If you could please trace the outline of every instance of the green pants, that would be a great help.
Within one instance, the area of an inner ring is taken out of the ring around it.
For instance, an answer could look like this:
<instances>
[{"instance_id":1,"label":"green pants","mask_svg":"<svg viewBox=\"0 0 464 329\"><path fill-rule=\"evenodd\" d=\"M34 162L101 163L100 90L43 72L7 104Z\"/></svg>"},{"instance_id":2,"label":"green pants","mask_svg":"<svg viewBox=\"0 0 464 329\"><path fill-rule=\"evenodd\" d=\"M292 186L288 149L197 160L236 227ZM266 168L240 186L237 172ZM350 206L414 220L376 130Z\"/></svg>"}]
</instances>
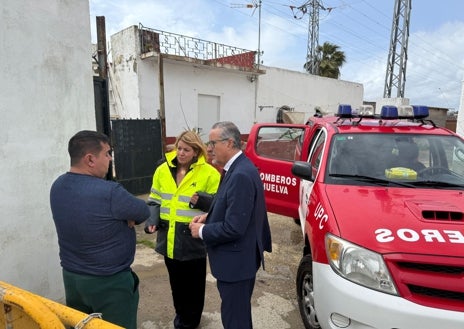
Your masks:
<instances>
[{"instance_id":1,"label":"green pants","mask_svg":"<svg viewBox=\"0 0 464 329\"><path fill-rule=\"evenodd\" d=\"M137 312L139 300L138 284L139 280L136 274L131 271L124 271L108 276L98 276L78 274L67 271L63 269L63 277L66 299L66 305L85 313L102 313L102 319L128 329L137 329Z\"/></svg>"}]
</instances>

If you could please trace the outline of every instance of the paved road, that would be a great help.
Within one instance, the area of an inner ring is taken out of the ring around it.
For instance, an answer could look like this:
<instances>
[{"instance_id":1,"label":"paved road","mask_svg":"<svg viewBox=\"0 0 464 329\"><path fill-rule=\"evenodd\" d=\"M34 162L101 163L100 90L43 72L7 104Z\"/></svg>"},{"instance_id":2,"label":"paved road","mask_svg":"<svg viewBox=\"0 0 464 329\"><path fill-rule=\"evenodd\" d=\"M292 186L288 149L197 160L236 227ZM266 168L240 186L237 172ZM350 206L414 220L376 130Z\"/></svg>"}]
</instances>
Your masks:
<instances>
[{"instance_id":1,"label":"paved road","mask_svg":"<svg viewBox=\"0 0 464 329\"><path fill-rule=\"evenodd\" d=\"M295 289L295 277L303 246L301 228L290 218L269 213L273 243L273 253L265 253L266 271L259 270L253 297L253 321L255 329L295 329L304 328L299 314ZM146 246L138 244L135 262L133 268L140 277L140 301L138 317L138 329L169 329L173 328L172 322L174 314L167 271L162 257ZM220 317L220 300L214 279L208 271L205 306L201 323L199 329L215 329L222 328ZM154 241L156 235L148 235L143 232L143 224L137 230L138 240Z\"/></svg>"}]
</instances>

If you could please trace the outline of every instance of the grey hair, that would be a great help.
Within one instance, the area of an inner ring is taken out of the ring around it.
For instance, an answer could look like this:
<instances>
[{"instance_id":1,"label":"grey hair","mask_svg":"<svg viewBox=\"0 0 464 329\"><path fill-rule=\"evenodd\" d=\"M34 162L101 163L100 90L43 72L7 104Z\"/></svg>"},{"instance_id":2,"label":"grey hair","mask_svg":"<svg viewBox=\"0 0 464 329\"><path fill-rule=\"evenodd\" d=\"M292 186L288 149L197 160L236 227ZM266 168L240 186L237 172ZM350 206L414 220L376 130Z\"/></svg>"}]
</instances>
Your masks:
<instances>
[{"instance_id":1,"label":"grey hair","mask_svg":"<svg viewBox=\"0 0 464 329\"><path fill-rule=\"evenodd\" d=\"M222 121L224 122L219 122L215 123L212 127L212 129L220 129L220 138L223 139L232 139L233 141L233 147L237 149L241 149L241 134L237 126L233 123L229 121Z\"/></svg>"}]
</instances>

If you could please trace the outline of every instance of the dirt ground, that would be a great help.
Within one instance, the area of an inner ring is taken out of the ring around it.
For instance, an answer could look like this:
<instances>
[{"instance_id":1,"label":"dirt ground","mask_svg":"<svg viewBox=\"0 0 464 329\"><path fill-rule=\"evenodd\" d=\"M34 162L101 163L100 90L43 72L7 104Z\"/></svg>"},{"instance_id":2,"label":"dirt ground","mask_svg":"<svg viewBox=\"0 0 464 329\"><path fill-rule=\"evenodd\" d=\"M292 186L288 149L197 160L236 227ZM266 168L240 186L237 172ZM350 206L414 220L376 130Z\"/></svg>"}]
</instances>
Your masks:
<instances>
[{"instance_id":1,"label":"dirt ground","mask_svg":"<svg viewBox=\"0 0 464 329\"><path fill-rule=\"evenodd\" d=\"M301 256L303 246L301 228L294 223L293 219L269 213L269 218L273 243L273 253L265 253L266 271L259 269L252 300L253 306L253 321L255 329L269 329L304 328L300 317L296 298L295 279L297 269ZM138 316L138 329L168 329L173 328L174 313L167 271L162 257L145 244L139 243L137 247L136 257L133 268L140 278L140 300ZM205 304L200 329L215 329L222 328L220 317L220 300L217 290L215 280L208 270ZM157 235L148 235L143 232L143 225L137 226L137 239L154 242Z\"/></svg>"}]
</instances>

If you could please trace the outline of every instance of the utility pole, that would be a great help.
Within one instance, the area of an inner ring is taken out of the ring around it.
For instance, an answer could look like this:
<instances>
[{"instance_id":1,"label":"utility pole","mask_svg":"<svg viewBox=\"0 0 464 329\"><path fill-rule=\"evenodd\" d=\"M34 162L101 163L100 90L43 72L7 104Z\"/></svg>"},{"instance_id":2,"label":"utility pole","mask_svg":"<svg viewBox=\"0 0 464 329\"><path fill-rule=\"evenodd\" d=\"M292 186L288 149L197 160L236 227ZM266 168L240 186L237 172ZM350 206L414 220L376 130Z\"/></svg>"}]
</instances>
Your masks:
<instances>
[{"instance_id":1,"label":"utility pole","mask_svg":"<svg viewBox=\"0 0 464 329\"><path fill-rule=\"evenodd\" d=\"M262 0L259 0L257 5L258 5L259 20L258 27L258 55L257 59L258 63L257 64L257 68L259 69L261 62L261 48L260 44L261 34L261 12Z\"/></svg>"},{"instance_id":2,"label":"utility pole","mask_svg":"<svg viewBox=\"0 0 464 329\"><path fill-rule=\"evenodd\" d=\"M404 97L406 75L407 53L408 47L409 29L411 6L411 0L395 0L395 4L394 11L389 52L386 73L384 92L384 98L391 98L392 92L392 88L397 88L397 97L402 98Z\"/></svg>"},{"instance_id":3,"label":"utility pole","mask_svg":"<svg viewBox=\"0 0 464 329\"><path fill-rule=\"evenodd\" d=\"M252 0L253 4L247 3L249 4L231 4L232 8L254 8L254 9L251 15L252 17L258 7L258 42L257 59L256 68L259 70L261 63L261 55L262 55L260 42L261 36L261 14L262 0ZM258 75L257 75L252 78L254 79L249 81L254 82L254 101L255 103L254 118L253 122L256 123L257 103L258 87L259 79L257 79Z\"/></svg>"},{"instance_id":4,"label":"utility pole","mask_svg":"<svg viewBox=\"0 0 464 329\"><path fill-rule=\"evenodd\" d=\"M254 8L254 9L251 15L253 16L253 15L257 7L258 9L258 41L257 60L257 66L258 70L261 63L261 55L262 55L260 43L261 35L261 14L262 0L258 0L257 2L254 0L252 4L231 4L232 9L233 8Z\"/></svg>"},{"instance_id":5,"label":"utility pole","mask_svg":"<svg viewBox=\"0 0 464 329\"><path fill-rule=\"evenodd\" d=\"M167 151L166 148L167 143L166 140L166 126L165 107L164 72L164 57L160 50L158 57L158 71L159 93L159 97L160 107L159 114L161 127L162 149L162 155Z\"/></svg>"},{"instance_id":6,"label":"utility pole","mask_svg":"<svg viewBox=\"0 0 464 329\"><path fill-rule=\"evenodd\" d=\"M96 16L97 42L97 55L99 78L93 78L98 80L101 87L97 96L100 101L101 108L96 113L96 119L97 131L101 132L111 137L111 124L110 120L109 97L109 82L107 64L106 32L105 21L105 16Z\"/></svg>"},{"instance_id":7,"label":"utility pole","mask_svg":"<svg viewBox=\"0 0 464 329\"><path fill-rule=\"evenodd\" d=\"M105 134L111 139L111 125L109 103L109 84L107 64L106 32L105 16L97 16L96 19L97 41L97 56L99 77L94 77L94 90L95 104L99 104L101 106L96 106L95 110L96 126L97 131ZM106 175L107 180L113 180L113 174L112 165L110 164L109 169ZM96 85L100 87L96 89Z\"/></svg>"},{"instance_id":8,"label":"utility pole","mask_svg":"<svg viewBox=\"0 0 464 329\"><path fill-rule=\"evenodd\" d=\"M107 54L106 41L106 37L105 16L96 16L97 39L97 48L98 64L99 76L104 79L108 79L107 70Z\"/></svg>"}]
</instances>

